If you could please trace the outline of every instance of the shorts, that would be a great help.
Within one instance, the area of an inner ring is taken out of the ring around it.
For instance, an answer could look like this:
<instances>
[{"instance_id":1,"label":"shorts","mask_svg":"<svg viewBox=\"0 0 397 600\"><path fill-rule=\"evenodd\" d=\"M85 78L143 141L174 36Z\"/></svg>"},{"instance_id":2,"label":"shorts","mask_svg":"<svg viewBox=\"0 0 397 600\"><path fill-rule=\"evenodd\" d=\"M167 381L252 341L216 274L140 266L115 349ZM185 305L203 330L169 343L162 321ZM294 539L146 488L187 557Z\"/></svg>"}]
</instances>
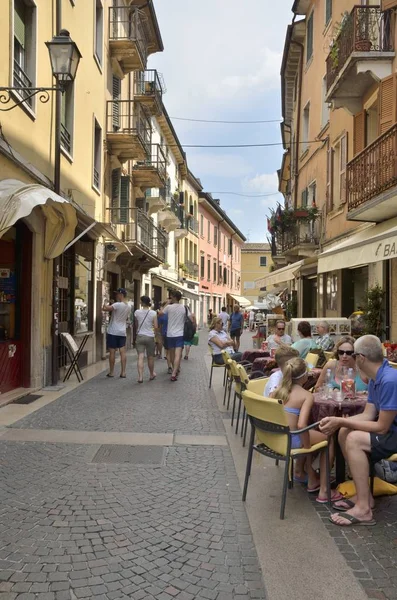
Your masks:
<instances>
[{"instance_id":1,"label":"shorts","mask_svg":"<svg viewBox=\"0 0 397 600\"><path fill-rule=\"evenodd\" d=\"M146 357L154 357L155 351L155 342L154 337L150 336L142 335L137 335L135 345L136 351L137 349L138 354L144 354L146 350Z\"/></svg>"},{"instance_id":2,"label":"shorts","mask_svg":"<svg viewBox=\"0 0 397 600\"><path fill-rule=\"evenodd\" d=\"M241 329L230 330L230 337L232 338L234 337L238 339L241 337Z\"/></svg>"},{"instance_id":3,"label":"shorts","mask_svg":"<svg viewBox=\"0 0 397 600\"><path fill-rule=\"evenodd\" d=\"M392 431L382 435L377 433L370 433L371 444L370 461L372 463L376 463L383 459L386 459L397 452L397 431Z\"/></svg>"},{"instance_id":4,"label":"shorts","mask_svg":"<svg viewBox=\"0 0 397 600\"><path fill-rule=\"evenodd\" d=\"M118 349L122 348L126 346L126 336L115 335L107 333L106 341L107 343L107 348L110 349Z\"/></svg>"},{"instance_id":5,"label":"shorts","mask_svg":"<svg viewBox=\"0 0 397 600\"><path fill-rule=\"evenodd\" d=\"M193 342L193 340L188 341L184 340L184 346L192 346Z\"/></svg>"},{"instance_id":6,"label":"shorts","mask_svg":"<svg viewBox=\"0 0 397 600\"><path fill-rule=\"evenodd\" d=\"M167 335L163 335L162 337L162 341L164 350L168 350L168 346L167 339L169 339L165 336Z\"/></svg>"},{"instance_id":7,"label":"shorts","mask_svg":"<svg viewBox=\"0 0 397 600\"><path fill-rule=\"evenodd\" d=\"M166 339L167 341L167 349L170 350L170 349L183 348L184 346L184 340L183 336L173 337L168 337L168 335Z\"/></svg>"},{"instance_id":8,"label":"shorts","mask_svg":"<svg viewBox=\"0 0 397 600\"><path fill-rule=\"evenodd\" d=\"M300 434L292 434L291 437L291 449L300 449L303 447L301 438Z\"/></svg>"}]
</instances>

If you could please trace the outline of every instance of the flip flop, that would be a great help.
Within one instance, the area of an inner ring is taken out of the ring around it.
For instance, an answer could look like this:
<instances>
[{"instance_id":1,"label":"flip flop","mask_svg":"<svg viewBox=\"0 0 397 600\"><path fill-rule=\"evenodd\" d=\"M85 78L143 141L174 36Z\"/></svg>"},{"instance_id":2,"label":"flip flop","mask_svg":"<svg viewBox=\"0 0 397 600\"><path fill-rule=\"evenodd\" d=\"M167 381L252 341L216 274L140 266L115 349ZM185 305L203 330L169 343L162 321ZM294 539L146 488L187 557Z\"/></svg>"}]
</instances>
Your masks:
<instances>
[{"instance_id":1,"label":"flip flop","mask_svg":"<svg viewBox=\"0 0 397 600\"><path fill-rule=\"evenodd\" d=\"M307 491L309 493L315 493L319 491L320 489L320 485L319 485L314 488L309 488L308 486Z\"/></svg>"},{"instance_id":2,"label":"flip flop","mask_svg":"<svg viewBox=\"0 0 397 600\"><path fill-rule=\"evenodd\" d=\"M355 506L354 502L348 499L343 498L341 499L336 501L332 504L332 508L337 511L340 512L345 512L349 510ZM335 503L342 502L346 505L344 506L339 506Z\"/></svg>"},{"instance_id":3,"label":"flip flop","mask_svg":"<svg viewBox=\"0 0 397 600\"><path fill-rule=\"evenodd\" d=\"M333 524L337 526L343 527L360 526L367 526L367 527L376 525L376 521L373 519L369 521L365 521L359 519L353 515L347 513L343 513L343 518L347 520L349 522L344 524L340 523L336 523L333 519L333 515L329 516L329 521Z\"/></svg>"},{"instance_id":4,"label":"flip flop","mask_svg":"<svg viewBox=\"0 0 397 600\"><path fill-rule=\"evenodd\" d=\"M126 375L120 375L120 378L126 378Z\"/></svg>"},{"instance_id":5,"label":"flip flop","mask_svg":"<svg viewBox=\"0 0 397 600\"><path fill-rule=\"evenodd\" d=\"M155 374L152 378L151 376L149 380L151 381L155 379L156 377L156 376Z\"/></svg>"},{"instance_id":6,"label":"flip flop","mask_svg":"<svg viewBox=\"0 0 397 600\"><path fill-rule=\"evenodd\" d=\"M109 374L105 375L109 378L113 378L115 376L110 374Z\"/></svg>"},{"instance_id":7,"label":"flip flop","mask_svg":"<svg viewBox=\"0 0 397 600\"><path fill-rule=\"evenodd\" d=\"M339 493L338 493L333 497L333 499L331 495L331 502L335 502L339 501L343 499L343 495ZM321 504L325 504L328 503L328 498L320 498L319 495L316 499L316 503L317 502Z\"/></svg>"},{"instance_id":8,"label":"flip flop","mask_svg":"<svg viewBox=\"0 0 397 600\"><path fill-rule=\"evenodd\" d=\"M170 380L173 382L177 381L177 377L176 376L172 376Z\"/></svg>"},{"instance_id":9,"label":"flip flop","mask_svg":"<svg viewBox=\"0 0 397 600\"><path fill-rule=\"evenodd\" d=\"M137 380L138 383L141 384L143 383L143 380Z\"/></svg>"}]
</instances>

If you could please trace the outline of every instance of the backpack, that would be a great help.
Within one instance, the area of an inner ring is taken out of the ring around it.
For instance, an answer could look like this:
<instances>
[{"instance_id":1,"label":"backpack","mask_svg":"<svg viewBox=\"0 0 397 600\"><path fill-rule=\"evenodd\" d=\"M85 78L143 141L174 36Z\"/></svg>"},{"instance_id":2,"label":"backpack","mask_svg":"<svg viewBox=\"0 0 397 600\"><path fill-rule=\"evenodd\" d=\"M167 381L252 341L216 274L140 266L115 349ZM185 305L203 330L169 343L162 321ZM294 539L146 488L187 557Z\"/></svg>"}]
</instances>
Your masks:
<instances>
[{"instance_id":1,"label":"backpack","mask_svg":"<svg viewBox=\"0 0 397 600\"><path fill-rule=\"evenodd\" d=\"M185 307L186 316L185 314L184 333L184 341L186 341L190 342L193 338L196 332L196 326L189 317L188 314L188 310L186 306Z\"/></svg>"}]
</instances>

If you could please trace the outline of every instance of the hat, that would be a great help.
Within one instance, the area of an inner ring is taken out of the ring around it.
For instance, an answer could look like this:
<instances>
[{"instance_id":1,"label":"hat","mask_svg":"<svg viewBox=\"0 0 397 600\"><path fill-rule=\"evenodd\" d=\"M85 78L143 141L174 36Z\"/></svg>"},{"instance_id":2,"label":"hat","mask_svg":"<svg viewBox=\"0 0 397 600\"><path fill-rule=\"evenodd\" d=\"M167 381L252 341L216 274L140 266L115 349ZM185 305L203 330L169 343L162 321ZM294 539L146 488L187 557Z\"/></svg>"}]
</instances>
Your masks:
<instances>
[{"instance_id":1,"label":"hat","mask_svg":"<svg viewBox=\"0 0 397 600\"><path fill-rule=\"evenodd\" d=\"M125 288L117 288L119 289L115 290L115 293L119 293L125 296L127 295L127 292Z\"/></svg>"}]
</instances>

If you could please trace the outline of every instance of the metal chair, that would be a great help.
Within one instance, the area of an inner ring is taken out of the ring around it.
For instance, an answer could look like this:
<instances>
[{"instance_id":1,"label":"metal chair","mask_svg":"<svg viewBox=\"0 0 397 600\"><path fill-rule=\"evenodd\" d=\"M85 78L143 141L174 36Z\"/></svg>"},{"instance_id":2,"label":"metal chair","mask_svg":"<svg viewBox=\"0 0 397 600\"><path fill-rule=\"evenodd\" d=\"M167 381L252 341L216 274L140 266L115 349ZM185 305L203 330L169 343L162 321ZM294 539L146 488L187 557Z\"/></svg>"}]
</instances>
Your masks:
<instances>
[{"instance_id":1,"label":"metal chair","mask_svg":"<svg viewBox=\"0 0 397 600\"><path fill-rule=\"evenodd\" d=\"M209 348L211 356L211 366L209 384L209 388L211 388L213 372L214 367L215 368L220 368L224 369L223 387L224 385L225 387L226 377L226 365L224 364L216 364L213 359L214 357L214 353L212 348L209 344Z\"/></svg>"},{"instance_id":2,"label":"metal chair","mask_svg":"<svg viewBox=\"0 0 397 600\"><path fill-rule=\"evenodd\" d=\"M331 505L331 488L330 479L329 448L327 439L308 448L292 449L292 435L303 433L317 427L319 423L315 423L300 430L291 431L288 424L288 419L282 401L270 398L265 398L246 390L242 394L246 411L252 427L251 432L242 500L246 500L248 486L252 463L253 452L257 450L258 453L276 460L285 461L285 468L280 513L280 519L284 519L287 489L293 487L293 462L296 458L314 453L320 450L326 452L327 485L327 496L329 509ZM259 443L255 443L256 436Z\"/></svg>"},{"instance_id":3,"label":"metal chair","mask_svg":"<svg viewBox=\"0 0 397 600\"><path fill-rule=\"evenodd\" d=\"M259 378L262 380L266 379L261 371L252 371L248 374L244 366L245 365L237 364L238 374L238 379L240 383L240 394L236 394L239 399L238 410L236 421L236 434L238 433L238 429L241 406L243 407L242 419L241 432L241 437L243 437L243 446L245 446L247 429L247 421L245 421L245 416L246 414L245 407L242 400L242 392L246 390L250 382L252 377L258 375L262 376L258 378L254 378L257 382Z\"/></svg>"},{"instance_id":4,"label":"metal chair","mask_svg":"<svg viewBox=\"0 0 397 600\"><path fill-rule=\"evenodd\" d=\"M320 357L319 354L309 352L307 355L305 360L306 364L312 368L314 368L316 367Z\"/></svg>"}]
</instances>

